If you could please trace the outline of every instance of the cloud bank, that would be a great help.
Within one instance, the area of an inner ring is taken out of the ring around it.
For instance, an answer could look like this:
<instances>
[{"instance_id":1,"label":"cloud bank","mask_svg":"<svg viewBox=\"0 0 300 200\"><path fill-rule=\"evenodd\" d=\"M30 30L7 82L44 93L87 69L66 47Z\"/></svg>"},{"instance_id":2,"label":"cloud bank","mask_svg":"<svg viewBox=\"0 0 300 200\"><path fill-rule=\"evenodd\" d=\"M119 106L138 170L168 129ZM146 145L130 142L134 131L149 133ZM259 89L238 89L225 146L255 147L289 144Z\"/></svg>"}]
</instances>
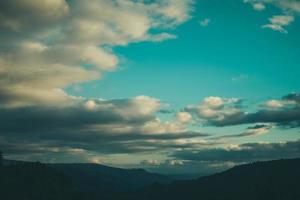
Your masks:
<instances>
[{"instance_id":1,"label":"cloud bank","mask_svg":"<svg viewBox=\"0 0 300 200\"><path fill-rule=\"evenodd\" d=\"M264 106L256 111L252 112L248 112L243 110L241 106L241 100L236 98L226 99L219 97L208 97L203 100L199 105L194 105L188 106L184 109L191 113L199 119L201 124L202 123L215 126L225 126L246 124L261 123L274 123L279 126L290 127L299 127L300 123L300 110L299 93L291 93L281 98L281 100L270 100L264 103Z\"/></svg>"}]
</instances>

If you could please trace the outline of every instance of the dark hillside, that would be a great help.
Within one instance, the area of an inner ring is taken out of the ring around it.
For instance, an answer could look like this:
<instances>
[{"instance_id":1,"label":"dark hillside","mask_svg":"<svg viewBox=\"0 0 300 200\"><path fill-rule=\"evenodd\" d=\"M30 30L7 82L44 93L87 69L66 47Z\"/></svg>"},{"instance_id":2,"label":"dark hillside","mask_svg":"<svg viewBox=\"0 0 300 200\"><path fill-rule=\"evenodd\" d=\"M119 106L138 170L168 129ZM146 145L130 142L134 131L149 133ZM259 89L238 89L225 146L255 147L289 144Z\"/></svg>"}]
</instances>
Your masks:
<instances>
[{"instance_id":1,"label":"dark hillside","mask_svg":"<svg viewBox=\"0 0 300 200\"><path fill-rule=\"evenodd\" d=\"M287 160L281 160L262 162L258 162L234 167L224 172L209 176L200 178L198 180L190 181L178 181L166 186L156 184L146 188L133 194L129 194L125 199L142 199L146 200L155 199L173 199L206 200L269 200L291 200L300 199L300 159L291 159Z\"/></svg>"}]
</instances>

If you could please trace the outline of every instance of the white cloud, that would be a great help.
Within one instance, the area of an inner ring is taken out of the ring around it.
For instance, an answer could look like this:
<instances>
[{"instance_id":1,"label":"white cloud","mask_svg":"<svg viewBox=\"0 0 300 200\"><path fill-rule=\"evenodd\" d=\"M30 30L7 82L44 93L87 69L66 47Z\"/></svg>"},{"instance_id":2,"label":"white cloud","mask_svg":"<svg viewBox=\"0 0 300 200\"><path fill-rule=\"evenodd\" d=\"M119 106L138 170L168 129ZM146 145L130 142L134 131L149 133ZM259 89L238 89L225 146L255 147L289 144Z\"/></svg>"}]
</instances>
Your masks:
<instances>
[{"instance_id":1,"label":"white cloud","mask_svg":"<svg viewBox=\"0 0 300 200\"><path fill-rule=\"evenodd\" d=\"M96 108L96 104L95 101L91 100L89 100L85 103L85 107L89 110L94 110Z\"/></svg>"},{"instance_id":2,"label":"white cloud","mask_svg":"<svg viewBox=\"0 0 300 200\"><path fill-rule=\"evenodd\" d=\"M265 103L266 107L271 108L280 108L284 106L283 102L282 102L279 100L272 100L268 101Z\"/></svg>"},{"instance_id":3,"label":"white cloud","mask_svg":"<svg viewBox=\"0 0 300 200\"><path fill-rule=\"evenodd\" d=\"M241 111L237 106L238 103L239 105L240 99L236 98L223 98L215 96L211 96L203 99L203 101L199 103L201 104L195 106L191 105L186 107L185 110L190 113L194 113L197 117L205 121L220 121L224 119L225 117L232 116L239 114Z\"/></svg>"},{"instance_id":4,"label":"white cloud","mask_svg":"<svg viewBox=\"0 0 300 200\"><path fill-rule=\"evenodd\" d=\"M288 25L294 21L294 17L293 16L283 15L277 15L270 18L269 19L270 23L262 26L264 28L269 28L273 30L278 31L282 33L288 33L288 31L283 27Z\"/></svg>"},{"instance_id":5,"label":"white cloud","mask_svg":"<svg viewBox=\"0 0 300 200\"><path fill-rule=\"evenodd\" d=\"M205 107L211 108L214 109L218 109L222 107L223 107L224 103L223 99L220 97L215 96L212 96L208 97L204 98L204 99L201 104Z\"/></svg>"},{"instance_id":6,"label":"white cloud","mask_svg":"<svg viewBox=\"0 0 300 200\"><path fill-rule=\"evenodd\" d=\"M191 121L192 119L192 117L190 113L186 112L178 112L177 111L176 116L177 121L178 121L182 123L187 123Z\"/></svg>"},{"instance_id":7,"label":"white cloud","mask_svg":"<svg viewBox=\"0 0 300 200\"><path fill-rule=\"evenodd\" d=\"M245 0L242 2L246 3L250 3L253 7L254 9L258 8L258 10L264 10L265 6L265 4L269 4L278 8L284 12L299 13L300 11L300 2L297 0Z\"/></svg>"},{"instance_id":8,"label":"white cloud","mask_svg":"<svg viewBox=\"0 0 300 200\"><path fill-rule=\"evenodd\" d=\"M35 0L2 0L0 4L0 11L1 15L0 24L0 100L2 106L26 106L34 104L60 104L66 98L53 91L84 82L99 79L102 73L116 69L119 63L118 57L113 53L113 47L117 45L126 45L134 42L145 41L158 42L169 39L175 39L175 35L165 32L152 34L152 30L173 28L189 19L194 1L188 0L183 1L175 0L168 0L148 2L140 1L131 1L89 0L85 1L77 0L72 1L56 0L46 0L42 2Z\"/></svg>"},{"instance_id":9,"label":"white cloud","mask_svg":"<svg viewBox=\"0 0 300 200\"><path fill-rule=\"evenodd\" d=\"M282 33L288 33L288 31L283 27L290 25L294 20L296 15L297 16L300 12L300 2L297 0L244 0L244 3L250 3L253 7L256 10L261 11L265 9L265 5L268 4L273 6L277 8L281 11L281 14L272 16L273 17L269 18L270 23L268 24L263 25L262 28L267 28L271 29L275 31L278 31Z\"/></svg>"},{"instance_id":10,"label":"white cloud","mask_svg":"<svg viewBox=\"0 0 300 200\"><path fill-rule=\"evenodd\" d=\"M253 9L258 10L256 11L261 11L265 9L265 5L263 3L259 2L258 3L254 3L253 5Z\"/></svg>"},{"instance_id":11,"label":"white cloud","mask_svg":"<svg viewBox=\"0 0 300 200\"><path fill-rule=\"evenodd\" d=\"M166 33L160 33L162 34L152 35L148 36L149 40L155 42L160 42L166 40L172 39L176 39L177 37L177 36L172 34Z\"/></svg>"},{"instance_id":12,"label":"white cloud","mask_svg":"<svg viewBox=\"0 0 300 200\"><path fill-rule=\"evenodd\" d=\"M199 22L200 25L203 26L208 26L211 21L210 19L206 18L200 21Z\"/></svg>"},{"instance_id":13,"label":"white cloud","mask_svg":"<svg viewBox=\"0 0 300 200\"><path fill-rule=\"evenodd\" d=\"M293 12L300 13L300 2L297 0L272 0L274 1L270 1L272 2L282 9L286 10L287 11Z\"/></svg>"}]
</instances>

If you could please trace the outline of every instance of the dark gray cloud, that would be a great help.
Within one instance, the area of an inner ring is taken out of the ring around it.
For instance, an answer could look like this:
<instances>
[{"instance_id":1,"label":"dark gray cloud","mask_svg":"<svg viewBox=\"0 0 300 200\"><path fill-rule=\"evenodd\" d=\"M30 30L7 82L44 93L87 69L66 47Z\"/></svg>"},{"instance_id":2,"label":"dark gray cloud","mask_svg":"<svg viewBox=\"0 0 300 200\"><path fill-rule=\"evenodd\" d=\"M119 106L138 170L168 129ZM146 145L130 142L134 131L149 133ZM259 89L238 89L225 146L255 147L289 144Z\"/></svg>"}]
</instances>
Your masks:
<instances>
[{"instance_id":1,"label":"dark gray cloud","mask_svg":"<svg viewBox=\"0 0 300 200\"><path fill-rule=\"evenodd\" d=\"M213 140L218 139L235 138L237 138L249 136L261 135L266 133L274 126L267 124L256 124L258 125L251 126L246 129L246 130L241 133L237 134L233 134L225 135L211 138L209 138Z\"/></svg>"},{"instance_id":2,"label":"dark gray cloud","mask_svg":"<svg viewBox=\"0 0 300 200\"><path fill-rule=\"evenodd\" d=\"M144 114L138 114L130 116L122 113L124 108L130 106L129 99L122 99L124 100L100 101L97 104L98 108L94 110L89 110L84 106L84 102L80 105L61 107L34 106L17 108L0 108L0 118L1 122L0 127L1 132L24 132L47 131L54 131L68 129L72 129L77 130L81 128L85 128L92 125L107 124L115 123L126 124L126 123L130 124L141 123L155 119L153 113ZM132 112L134 112L134 108L132 108Z\"/></svg>"},{"instance_id":3,"label":"dark gray cloud","mask_svg":"<svg viewBox=\"0 0 300 200\"><path fill-rule=\"evenodd\" d=\"M224 148L206 149L195 151L196 150L190 151L179 151L175 152L172 156L176 159L188 160L197 161L219 161L226 162L224 161L237 162L246 162L260 160L266 160L286 158L292 158L300 156L300 140L296 141L277 143L247 143L239 145L234 147L228 148Z\"/></svg>"},{"instance_id":4,"label":"dark gray cloud","mask_svg":"<svg viewBox=\"0 0 300 200\"><path fill-rule=\"evenodd\" d=\"M9 108L0 108L0 136L1 140L0 145L0 149L12 155L17 154L38 154L46 153L50 154L57 153L69 153L73 150L89 151L97 153L110 154L138 153L152 151L167 151L171 149L186 148L191 148L197 145L207 145L202 143L195 144L179 143L176 141L190 139L208 136L208 134L187 130L178 122L165 123L158 120L155 115L161 106L159 100L144 96L140 96L129 99L107 100L98 100L70 99L71 103L66 106L36 106Z\"/></svg>"},{"instance_id":5,"label":"dark gray cloud","mask_svg":"<svg viewBox=\"0 0 300 200\"><path fill-rule=\"evenodd\" d=\"M300 109L299 107L296 107L292 108L287 108L280 110L260 110L256 112L252 113L240 112L236 114L232 115L225 116L225 118L221 120L211 121L210 122L211 125L220 126L238 125L241 124L262 123L275 123L282 126L300 126Z\"/></svg>"},{"instance_id":6,"label":"dark gray cloud","mask_svg":"<svg viewBox=\"0 0 300 200\"><path fill-rule=\"evenodd\" d=\"M300 93L291 93L287 95L282 97L282 99L288 101L292 101L298 104L300 104Z\"/></svg>"},{"instance_id":7,"label":"dark gray cloud","mask_svg":"<svg viewBox=\"0 0 300 200\"><path fill-rule=\"evenodd\" d=\"M242 107L237 107L241 103L238 101L230 101L226 103L224 99L217 97L210 97L205 99L199 106L189 107L186 108L186 111L193 113L196 117L204 121L205 124L215 126L227 126L244 124L265 123L274 123L279 126L288 127L300 127L300 108L299 93L292 93L283 97L282 100L276 100L278 107L264 107L254 112L248 112L244 111ZM215 105L212 103L218 103L221 105L218 107L212 107Z\"/></svg>"}]
</instances>

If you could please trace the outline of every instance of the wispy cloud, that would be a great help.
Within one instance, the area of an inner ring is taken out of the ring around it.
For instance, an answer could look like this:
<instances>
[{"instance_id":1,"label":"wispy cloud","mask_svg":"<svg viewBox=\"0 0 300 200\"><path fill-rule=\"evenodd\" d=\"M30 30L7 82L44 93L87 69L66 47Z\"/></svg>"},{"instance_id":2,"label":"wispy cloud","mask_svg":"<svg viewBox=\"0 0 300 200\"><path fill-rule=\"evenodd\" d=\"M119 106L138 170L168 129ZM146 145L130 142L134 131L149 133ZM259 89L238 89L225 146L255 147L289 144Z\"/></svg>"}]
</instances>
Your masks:
<instances>
[{"instance_id":1,"label":"wispy cloud","mask_svg":"<svg viewBox=\"0 0 300 200\"><path fill-rule=\"evenodd\" d=\"M289 25L290 24L294 21L294 17L293 16L283 15L276 15L269 19L270 23L262 26L263 28L267 28L271 29L275 31L278 31L282 33L288 33L288 32L284 27Z\"/></svg>"},{"instance_id":2,"label":"wispy cloud","mask_svg":"<svg viewBox=\"0 0 300 200\"><path fill-rule=\"evenodd\" d=\"M253 9L258 10L256 11L261 11L265 9L265 5L263 3L259 2L253 4Z\"/></svg>"},{"instance_id":3,"label":"wispy cloud","mask_svg":"<svg viewBox=\"0 0 300 200\"><path fill-rule=\"evenodd\" d=\"M272 16L269 20L270 23L268 24L263 25L262 28L267 28L283 33L288 33L288 32L285 27L289 25L293 22L295 18L300 12L300 2L296 0L244 0L244 3L248 3L252 5L254 10L260 11L265 10L266 4L273 6L277 8L281 11L281 14Z\"/></svg>"},{"instance_id":4,"label":"wispy cloud","mask_svg":"<svg viewBox=\"0 0 300 200\"><path fill-rule=\"evenodd\" d=\"M209 25L211 21L211 19L207 18L204 19L199 21L199 23L201 26L205 26L204 27Z\"/></svg>"}]
</instances>

